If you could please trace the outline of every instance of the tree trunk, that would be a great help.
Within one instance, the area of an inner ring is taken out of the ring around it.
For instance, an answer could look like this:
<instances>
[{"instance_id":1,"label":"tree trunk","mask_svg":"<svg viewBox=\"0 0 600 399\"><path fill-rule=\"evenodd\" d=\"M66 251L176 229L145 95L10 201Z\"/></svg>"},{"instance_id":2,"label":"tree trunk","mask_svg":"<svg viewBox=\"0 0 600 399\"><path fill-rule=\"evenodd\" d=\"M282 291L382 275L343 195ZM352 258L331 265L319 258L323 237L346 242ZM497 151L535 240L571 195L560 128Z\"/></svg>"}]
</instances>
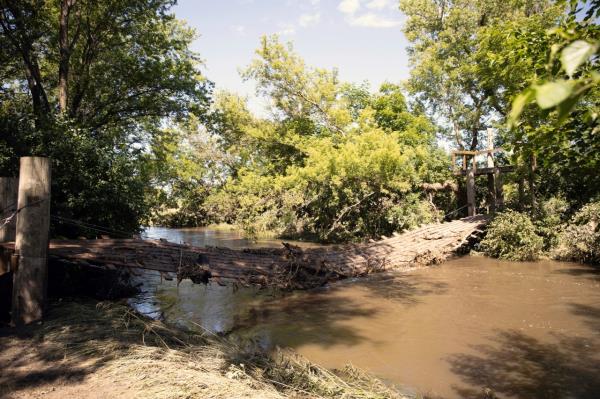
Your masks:
<instances>
[{"instance_id":1,"label":"tree trunk","mask_svg":"<svg viewBox=\"0 0 600 399\"><path fill-rule=\"evenodd\" d=\"M75 2L74 0L61 0L60 14L59 19L59 108L61 113L67 112L68 100L68 82L70 57L71 51L69 41L69 17L71 9Z\"/></svg>"},{"instance_id":2,"label":"tree trunk","mask_svg":"<svg viewBox=\"0 0 600 399\"><path fill-rule=\"evenodd\" d=\"M532 211L535 211L537 207L536 193L535 178L535 174L537 167L537 160L535 154L530 155L530 164L528 180L530 192L530 204Z\"/></svg>"}]
</instances>

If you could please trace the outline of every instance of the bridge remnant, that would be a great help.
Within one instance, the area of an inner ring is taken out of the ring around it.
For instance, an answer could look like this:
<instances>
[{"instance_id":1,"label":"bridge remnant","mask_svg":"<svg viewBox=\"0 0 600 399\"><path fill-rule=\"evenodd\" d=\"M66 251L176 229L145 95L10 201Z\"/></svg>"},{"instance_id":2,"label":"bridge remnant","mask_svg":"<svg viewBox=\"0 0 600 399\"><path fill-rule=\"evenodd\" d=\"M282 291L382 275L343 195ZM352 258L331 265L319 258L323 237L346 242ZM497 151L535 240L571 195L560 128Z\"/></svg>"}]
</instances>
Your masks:
<instances>
[{"instance_id":1,"label":"bridge remnant","mask_svg":"<svg viewBox=\"0 0 600 399\"><path fill-rule=\"evenodd\" d=\"M475 186L475 176L480 175L487 175L488 181L488 201L490 202L491 212L493 213L504 208L503 187L502 173L514 172L514 167L510 165L500 166L497 164L495 154L503 153L506 151L501 148L494 148L494 134L493 129L488 129L487 134L487 149L479 151L456 150L451 152L452 164L454 175L461 176L466 176L466 183L468 216L473 216L477 213ZM482 155L485 156L485 166L482 168L478 168L477 158ZM456 161L461 161L460 169Z\"/></svg>"},{"instance_id":2,"label":"bridge remnant","mask_svg":"<svg viewBox=\"0 0 600 399\"><path fill-rule=\"evenodd\" d=\"M50 241L49 258L86 267L98 267L108 269L140 269L154 270L180 279L188 278L197 283L214 283L278 288L283 289L306 289L321 286L329 282L387 270L401 269L441 262L457 253L477 239L487 221L485 216L476 216L444 223L425 225L420 228L368 243L326 247L302 248L284 243L281 248L268 248L239 250L213 247L204 248L158 240L118 239ZM9 249L10 244L0 244Z\"/></svg>"}]
</instances>

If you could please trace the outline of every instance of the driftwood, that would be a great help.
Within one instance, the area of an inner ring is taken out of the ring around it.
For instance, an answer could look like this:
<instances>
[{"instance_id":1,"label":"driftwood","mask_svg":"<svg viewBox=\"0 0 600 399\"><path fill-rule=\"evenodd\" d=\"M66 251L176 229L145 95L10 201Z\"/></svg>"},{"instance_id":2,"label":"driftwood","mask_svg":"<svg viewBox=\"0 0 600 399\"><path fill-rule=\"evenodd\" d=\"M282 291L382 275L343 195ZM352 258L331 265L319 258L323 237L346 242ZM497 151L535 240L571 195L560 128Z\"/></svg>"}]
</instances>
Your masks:
<instances>
[{"instance_id":1,"label":"driftwood","mask_svg":"<svg viewBox=\"0 0 600 399\"><path fill-rule=\"evenodd\" d=\"M49 253L52 258L91 267L145 269L161 272L164 276L175 275L179 281L188 278L197 283L206 284L211 283L247 286L273 287L283 289L306 289L320 286L335 280L362 276L385 270L406 268L440 262L454 255L464 247L469 245L486 223L485 217L477 216L440 224L425 225L421 228L369 243L304 249L284 242L281 248L267 248L236 250L227 248L211 247L204 248L172 243L163 240L115 239L64 241L51 241Z\"/></svg>"}]
</instances>

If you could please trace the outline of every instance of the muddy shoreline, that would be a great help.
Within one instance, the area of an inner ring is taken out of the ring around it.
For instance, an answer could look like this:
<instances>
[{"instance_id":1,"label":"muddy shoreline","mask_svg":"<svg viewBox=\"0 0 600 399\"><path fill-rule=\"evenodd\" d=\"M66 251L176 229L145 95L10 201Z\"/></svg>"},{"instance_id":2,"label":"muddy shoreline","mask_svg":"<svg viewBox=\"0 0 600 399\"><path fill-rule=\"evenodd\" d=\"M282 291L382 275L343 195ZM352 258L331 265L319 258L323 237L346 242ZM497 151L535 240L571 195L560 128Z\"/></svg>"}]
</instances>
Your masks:
<instances>
[{"instance_id":1,"label":"muddy shoreline","mask_svg":"<svg viewBox=\"0 0 600 399\"><path fill-rule=\"evenodd\" d=\"M280 352L273 357L250 347L243 347L214 336L173 328L159 321L148 319L132 311L123 304L90 301L83 303L63 301L49 305L48 316L44 323L19 329L0 329L0 398L7 399L39 398L62 399L119 397L120 398L270 398L351 397L403 399L408 397L357 369L351 367L335 372L331 372L307 361L292 352Z\"/></svg>"}]
</instances>

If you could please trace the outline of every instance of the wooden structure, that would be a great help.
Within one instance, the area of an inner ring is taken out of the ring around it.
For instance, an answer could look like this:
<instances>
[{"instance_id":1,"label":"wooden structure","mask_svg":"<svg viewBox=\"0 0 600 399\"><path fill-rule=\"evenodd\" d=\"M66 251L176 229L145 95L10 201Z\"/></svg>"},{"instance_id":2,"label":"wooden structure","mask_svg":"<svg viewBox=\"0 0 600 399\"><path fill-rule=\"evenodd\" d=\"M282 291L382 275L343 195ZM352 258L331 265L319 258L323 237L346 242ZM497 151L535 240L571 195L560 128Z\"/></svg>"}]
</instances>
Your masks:
<instances>
[{"instance_id":1,"label":"wooden structure","mask_svg":"<svg viewBox=\"0 0 600 399\"><path fill-rule=\"evenodd\" d=\"M42 315L45 301L47 278L47 255L49 235L50 215L50 159L42 157L21 157L20 162L20 172L18 194L15 248L14 252L18 257L13 275L12 323L16 325L28 324L42 319Z\"/></svg>"},{"instance_id":2,"label":"wooden structure","mask_svg":"<svg viewBox=\"0 0 600 399\"><path fill-rule=\"evenodd\" d=\"M15 213L17 208L18 179L11 177L0 177L0 243L9 242L14 241L16 236L16 217ZM0 275L6 273L10 267L10 256L3 256L0 253Z\"/></svg>"},{"instance_id":3,"label":"wooden structure","mask_svg":"<svg viewBox=\"0 0 600 399\"><path fill-rule=\"evenodd\" d=\"M504 148L493 148L493 132L488 128L488 149L477 151L460 150L452 151L451 155L454 175L459 176L466 176L467 205L469 217L476 215L475 176L482 175L487 175L488 179L488 199L491 206L491 212L504 208L503 187L502 173L514 172L514 166L509 165L501 166L497 165L495 154L504 153ZM485 156L484 167L478 167L478 157ZM456 164L461 160L461 165Z\"/></svg>"},{"instance_id":4,"label":"wooden structure","mask_svg":"<svg viewBox=\"0 0 600 399\"><path fill-rule=\"evenodd\" d=\"M0 223L0 243L11 241L12 251L0 250L0 276L12 271L12 307L11 314L12 324L19 325L31 323L42 319L46 293L47 275L47 258L50 218L50 159L42 157L21 157L20 162L20 172L19 179L11 178L0 178L0 205L2 205Z\"/></svg>"},{"instance_id":5,"label":"wooden structure","mask_svg":"<svg viewBox=\"0 0 600 399\"><path fill-rule=\"evenodd\" d=\"M284 243L281 248L248 249L242 250L210 247L206 248L171 243L161 240L119 239L51 241L48 255L53 259L85 267L97 267L109 269L146 269L161 272L167 277L176 275L179 280L188 278L197 283L207 283L213 281L220 284L253 285L286 289L305 289L320 286L328 282L351 277L357 277L380 271L406 268L440 262L454 255L478 237L487 221L484 216L476 216L445 223L425 225L417 229L369 243L303 249ZM15 246L10 243L0 245L6 251L11 252Z\"/></svg>"}]
</instances>

